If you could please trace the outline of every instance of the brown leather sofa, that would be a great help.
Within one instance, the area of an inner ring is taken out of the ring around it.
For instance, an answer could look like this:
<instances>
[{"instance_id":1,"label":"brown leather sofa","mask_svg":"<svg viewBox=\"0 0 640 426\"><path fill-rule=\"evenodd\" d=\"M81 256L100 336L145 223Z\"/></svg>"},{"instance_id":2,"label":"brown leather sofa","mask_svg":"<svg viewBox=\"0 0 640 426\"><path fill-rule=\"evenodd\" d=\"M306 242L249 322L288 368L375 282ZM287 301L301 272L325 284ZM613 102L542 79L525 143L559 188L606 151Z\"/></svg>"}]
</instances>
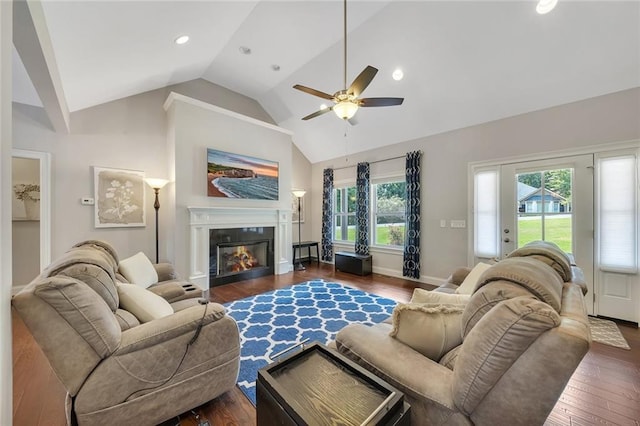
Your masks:
<instances>
[{"instance_id":1,"label":"brown leather sofa","mask_svg":"<svg viewBox=\"0 0 640 426\"><path fill-rule=\"evenodd\" d=\"M538 254L530 255L530 247L494 265L483 274L461 314L462 343L437 360L431 360L391 335L393 325L391 320L372 326L349 325L338 333L335 344L339 351L401 390L411 405L413 425L542 425L556 403L568 381L589 348L591 339L583 292L584 284L581 271L570 263L566 256ZM468 267L455 272L441 290L451 293L469 272Z\"/></svg>"},{"instance_id":2,"label":"brown leather sofa","mask_svg":"<svg viewBox=\"0 0 640 426\"><path fill-rule=\"evenodd\" d=\"M185 296L185 288L166 286L158 294L171 295L173 314L142 323L132 314L120 307L116 283L118 259L114 249L104 242L88 241L77 245L49 266L44 272L13 298L12 303L42 349L53 369L67 391L67 419L69 424L90 425L120 425L157 424L213 399L232 388L237 380L240 350L238 329L234 320L226 314L221 305Z\"/></svg>"}]
</instances>

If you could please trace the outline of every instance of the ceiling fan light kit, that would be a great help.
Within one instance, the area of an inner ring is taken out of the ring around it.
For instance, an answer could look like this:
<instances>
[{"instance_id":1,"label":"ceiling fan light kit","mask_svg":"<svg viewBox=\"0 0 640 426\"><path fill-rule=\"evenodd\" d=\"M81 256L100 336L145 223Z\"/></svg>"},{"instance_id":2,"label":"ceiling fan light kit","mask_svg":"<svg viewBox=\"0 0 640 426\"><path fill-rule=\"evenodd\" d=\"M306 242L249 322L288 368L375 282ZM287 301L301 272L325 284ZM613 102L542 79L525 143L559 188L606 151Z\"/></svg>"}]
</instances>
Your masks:
<instances>
[{"instance_id":1,"label":"ceiling fan light kit","mask_svg":"<svg viewBox=\"0 0 640 426\"><path fill-rule=\"evenodd\" d=\"M557 4L558 0L539 0L539 1L536 7L536 10L538 14L545 14L549 12L554 9Z\"/></svg>"},{"instance_id":2,"label":"ceiling fan light kit","mask_svg":"<svg viewBox=\"0 0 640 426\"><path fill-rule=\"evenodd\" d=\"M302 120L308 120L324 114L332 110L340 118L347 121L353 125L356 121L350 120L354 116L360 107L376 107L402 105L404 98L358 98L361 94L371 82L379 70L371 66L367 66L356 78L348 88L346 87L347 77L347 13L346 0L344 1L344 83L345 88L331 95L321 91L297 84L293 88L318 97L334 102L334 105L330 107L323 107L319 110L302 118Z\"/></svg>"}]
</instances>

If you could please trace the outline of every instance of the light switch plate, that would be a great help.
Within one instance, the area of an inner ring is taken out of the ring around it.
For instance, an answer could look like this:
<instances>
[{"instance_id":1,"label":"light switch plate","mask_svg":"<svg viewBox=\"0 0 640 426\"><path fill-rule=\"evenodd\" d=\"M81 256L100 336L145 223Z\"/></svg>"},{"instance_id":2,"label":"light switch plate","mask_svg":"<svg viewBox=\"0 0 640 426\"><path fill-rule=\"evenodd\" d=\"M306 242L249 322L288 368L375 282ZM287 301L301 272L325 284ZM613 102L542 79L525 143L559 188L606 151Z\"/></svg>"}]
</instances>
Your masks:
<instances>
[{"instance_id":1,"label":"light switch plate","mask_svg":"<svg viewBox=\"0 0 640 426\"><path fill-rule=\"evenodd\" d=\"M441 219L440 222L440 227L442 228L446 228L447 226L447 221L445 219Z\"/></svg>"},{"instance_id":2,"label":"light switch plate","mask_svg":"<svg viewBox=\"0 0 640 426\"><path fill-rule=\"evenodd\" d=\"M466 226L466 221L464 220L451 220L450 224L451 228L465 228Z\"/></svg>"}]
</instances>

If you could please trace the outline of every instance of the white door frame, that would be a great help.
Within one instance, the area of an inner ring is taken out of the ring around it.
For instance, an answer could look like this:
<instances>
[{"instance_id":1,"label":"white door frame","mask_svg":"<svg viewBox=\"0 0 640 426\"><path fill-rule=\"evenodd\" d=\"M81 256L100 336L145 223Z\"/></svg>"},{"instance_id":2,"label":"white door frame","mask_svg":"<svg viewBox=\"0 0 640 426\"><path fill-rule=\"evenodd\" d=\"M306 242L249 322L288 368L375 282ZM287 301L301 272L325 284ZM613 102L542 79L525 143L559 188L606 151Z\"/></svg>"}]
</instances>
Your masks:
<instances>
[{"instance_id":1,"label":"white door frame","mask_svg":"<svg viewBox=\"0 0 640 426\"><path fill-rule=\"evenodd\" d=\"M556 169L573 169L572 193L572 202L573 208L571 228L572 234L572 245L571 252L575 258L576 264L583 270L588 291L591 296L595 295L594 284L595 261L594 256L595 245L594 238L594 209L593 154L580 154L582 155L505 164L500 167L501 190L500 195L500 258L517 248L518 239L516 207L517 203L515 199L517 192L515 186L516 176L521 173L533 172ZM593 296L586 299L587 310L590 315L595 313ZM504 229L509 229L509 234L504 234ZM509 242L504 241L509 238Z\"/></svg>"},{"instance_id":2,"label":"white door frame","mask_svg":"<svg viewBox=\"0 0 640 426\"><path fill-rule=\"evenodd\" d=\"M25 158L39 160L40 188L40 270L41 272L45 267L51 263L51 154L47 152L33 151L18 149L12 149L12 158Z\"/></svg>"}]
</instances>

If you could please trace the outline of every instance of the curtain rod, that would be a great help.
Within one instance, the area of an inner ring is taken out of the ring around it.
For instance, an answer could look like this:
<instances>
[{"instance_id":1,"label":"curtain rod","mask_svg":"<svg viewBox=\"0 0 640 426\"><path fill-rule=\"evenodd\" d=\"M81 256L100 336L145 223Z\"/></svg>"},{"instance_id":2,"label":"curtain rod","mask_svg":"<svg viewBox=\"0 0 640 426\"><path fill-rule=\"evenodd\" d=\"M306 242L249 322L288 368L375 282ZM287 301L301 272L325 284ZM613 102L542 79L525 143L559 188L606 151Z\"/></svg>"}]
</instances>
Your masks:
<instances>
[{"instance_id":1,"label":"curtain rod","mask_svg":"<svg viewBox=\"0 0 640 426\"><path fill-rule=\"evenodd\" d=\"M398 159L402 159L406 158L406 155L401 155L403 156L398 156L369 162L369 164L371 164L383 162ZM333 171L338 170L345 169L355 167L358 165L356 164L357 165L352 165L339 167L335 168L331 167L326 167L335 170Z\"/></svg>"}]
</instances>

